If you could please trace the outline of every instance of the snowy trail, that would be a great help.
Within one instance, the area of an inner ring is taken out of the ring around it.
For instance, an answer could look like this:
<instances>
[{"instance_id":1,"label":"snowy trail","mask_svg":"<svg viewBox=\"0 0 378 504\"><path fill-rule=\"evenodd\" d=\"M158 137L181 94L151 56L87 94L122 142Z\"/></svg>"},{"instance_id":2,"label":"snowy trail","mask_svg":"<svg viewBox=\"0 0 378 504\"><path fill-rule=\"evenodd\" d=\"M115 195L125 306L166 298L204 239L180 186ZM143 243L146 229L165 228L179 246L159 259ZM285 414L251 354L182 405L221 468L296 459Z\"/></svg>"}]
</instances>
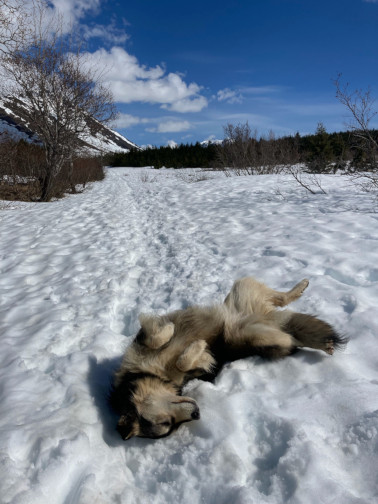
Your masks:
<instances>
[{"instance_id":1,"label":"snowy trail","mask_svg":"<svg viewBox=\"0 0 378 504\"><path fill-rule=\"evenodd\" d=\"M168 503L333 503L368 504L378 499L378 353L376 349L378 285L377 247L378 239L378 215L369 212L366 195L350 188L347 177L324 177L327 193L310 197L297 188L291 178L270 176L225 178L222 174L207 174L208 180L196 182L196 171L109 169L106 179L83 193L49 204L19 204L19 208L1 212L0 285L0 501L5 504ZM115 417L107 410L105 398L111 376L130 337L136 333L139 312L172 310L189 304L222 301L234 279L252 274L278 289L285 289L307 276L311 286L292 309L316 313L353 337L346 351L331 358L310 350L273 364L250 358L228 365L213 384L193 380L187 390L201 406L201 421L182 426L171 438L154 441L134 438L125 444L114 431Z\"/></svg>"}]
</instances>

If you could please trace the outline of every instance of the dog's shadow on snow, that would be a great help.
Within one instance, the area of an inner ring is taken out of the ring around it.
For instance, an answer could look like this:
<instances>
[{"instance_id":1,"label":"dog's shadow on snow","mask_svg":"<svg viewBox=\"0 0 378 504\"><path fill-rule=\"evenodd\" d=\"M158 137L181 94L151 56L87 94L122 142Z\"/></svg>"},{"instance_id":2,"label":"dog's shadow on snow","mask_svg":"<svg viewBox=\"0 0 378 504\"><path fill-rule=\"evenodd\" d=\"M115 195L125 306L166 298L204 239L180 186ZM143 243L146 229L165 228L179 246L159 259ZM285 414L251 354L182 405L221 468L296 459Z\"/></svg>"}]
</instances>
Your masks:
<instances>
[{"instance_id":1,"label":"dog's shadow on snow","mask_svg":"<svg viewBox=\"0 0 378 504\"><path fill-rule=\"evenodd\" d=\"M324 353L318 350L305 348L297 351L292 357L302 361L302 362L307 364L310 365L317 365L324 361L326 359L331 357L329 356L328 356Z\"/></svg>"},{"instance_id":2,"label":"dog's shadow on snow","mask_svg":"<svg viewBox=\"0 0 378 504\"><path fill-rule=\"evenodd\" d=\"M111 388L112 380L115 372L120 366L122 360L122 356L116 358L99 361L92 355L89 359L89 364L88 381L90 394L93 398L103 426L103 438L105 443L112 447L123 445L123 442L116 430L118 417L112 410L108 402L108 398ZM298 359L310 365L319 364L325 357L318 352L305 349L305 351L297 352L291 357ZM228 365L225 365L216 378L213 375L211 381L216 384L223 371L226 371ZM258 358L255 363L257 365L265 365L266 360Z\"/></svg>"},{"instance_id":3,"label":"dog's shadow on snow","mask_svg":"<svg viewBox=\"0 0 378 504\"><path fill-rule=\"evenodd\" d=\"M122 357L98 361L92 355L89 359L89 365L88 380L90 393L93 398L99 414L103 427L103 440L110 446L118 446L123 443L116 429L118 417L112 410L108 402L108 398L114 373L120 366Z\"/></svg>"}]
</instances>

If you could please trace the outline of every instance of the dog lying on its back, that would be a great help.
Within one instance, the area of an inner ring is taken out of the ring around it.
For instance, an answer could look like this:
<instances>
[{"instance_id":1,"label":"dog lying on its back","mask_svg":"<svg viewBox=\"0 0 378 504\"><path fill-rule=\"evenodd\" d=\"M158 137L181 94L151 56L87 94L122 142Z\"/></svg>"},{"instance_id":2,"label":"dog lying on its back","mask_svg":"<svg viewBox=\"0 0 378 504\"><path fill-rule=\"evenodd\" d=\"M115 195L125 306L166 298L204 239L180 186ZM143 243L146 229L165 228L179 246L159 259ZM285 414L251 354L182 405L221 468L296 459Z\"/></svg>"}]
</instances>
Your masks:
<instances>
[{"instance_id":1,"label":"dog lying on its back","mask_svg":"<svg viewBox=\"0 0 378 504\"><path fill-rule=\"evenodd\" d=\"M347 343L329 324L313 316L275 308L282 307L299 298L308 285L308 280L303 280L287 292L276 291L249 277L235 282L223 304L206 307L195 306L163 315L139 315L141 328L133 342L127 349L120 368L116 373L110 396L110 404L120 416L117 429L124 440L134 436L158 438L167 436L181 424L200 417L198 405L192 398L181 396L182 389L186 382L195 377L207 379L215 376L224 363L248 356L256 355L273 359L281 358L292 354L297 348L308 347L321 350L332 355L335 349Z\"/></svg>"}]
</instances>

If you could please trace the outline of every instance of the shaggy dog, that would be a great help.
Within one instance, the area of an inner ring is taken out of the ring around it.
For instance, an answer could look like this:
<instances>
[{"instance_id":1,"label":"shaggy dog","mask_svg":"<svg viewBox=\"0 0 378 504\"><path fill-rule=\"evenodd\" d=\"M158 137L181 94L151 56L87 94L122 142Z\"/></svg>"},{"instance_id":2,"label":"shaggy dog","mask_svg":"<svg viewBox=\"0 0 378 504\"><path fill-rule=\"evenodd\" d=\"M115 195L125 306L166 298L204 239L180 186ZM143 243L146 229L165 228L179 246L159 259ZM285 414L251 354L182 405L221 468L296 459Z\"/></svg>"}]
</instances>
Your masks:
<instances>
[{"instance_id":1,"label":"shaggy dog","mask_svg":"<svg viewBox=\"0 0 378 504\"><path fill-rule=\"evenodd\" d=\"M308 285L308 280L304 279L288 292L280 292L272 289L250 277L236 281L223 304L207 307L195 306L167 314L163 316L142 314L139 318L141 328L132 343L127 349L120 368L116 373L109 399L112 407L120 416L117 429L123 439L128 439L134 436L157 438L166 437L182 423L200 418L199 407L192 398L182 396L182 389L186 382L195 377L210 379L215 376L224 363L248 356L257 355L267 358L275 359L287 356L302 346L321 350L332 356L334 349L348 343L329 324L311 315L278 309L299 298Z\"/></svg>"}]
</instances>

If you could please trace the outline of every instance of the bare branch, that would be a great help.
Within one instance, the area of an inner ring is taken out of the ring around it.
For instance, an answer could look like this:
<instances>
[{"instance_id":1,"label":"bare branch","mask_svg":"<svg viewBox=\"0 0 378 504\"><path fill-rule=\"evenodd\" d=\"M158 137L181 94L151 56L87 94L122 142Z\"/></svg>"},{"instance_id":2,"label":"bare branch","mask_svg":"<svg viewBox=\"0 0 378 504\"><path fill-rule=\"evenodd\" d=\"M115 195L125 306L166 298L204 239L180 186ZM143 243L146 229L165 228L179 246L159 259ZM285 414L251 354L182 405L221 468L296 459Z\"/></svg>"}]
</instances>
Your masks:
<instances>
[{"instance_id":1,"label":"bare branch","mask_svg":"<svg viewBox=\"0 0 378 504\"><path fill-rule=\"evenodd\" d=\"M298 167L293 166L288 169L289 172L300 186L304 188L307 191L314 195L320 193L326 194L326 192L321 185L319 178L315 174L309 175L309 173L305 179L302 172Z\"/></svg>"},{"instance_id":2,"label":"bare branch","mask_svg":"<svg viewBox=\"0 0 378 504\"><path fill-rule=\"evenodd\" d=\"M7 54L8 52L16 50L29 45L34 29L34 21L41 17L41 13L46 12L47 6L45 0L0 0L0 54Z\"/></svg>"},{"instance_id":3,"label":"bare branch","mask_svg":"<svg viewBox=\"0 0 378 504\"><path fill-rule=\"evenodd\" d=\"M336 88L336 97L347 109L352 118L347 125L348 129L352 132L354 137L357 141L357 145L367 156L370 163L375 167L377 163L378 141L371 128L371 122L378 113L375 109L375 99L372 97L370 88L366 91L359 89L351 91L348 83L344 85L341 82L341 75L340 73L334 81Z\"/></svg>"}]
</instances>

